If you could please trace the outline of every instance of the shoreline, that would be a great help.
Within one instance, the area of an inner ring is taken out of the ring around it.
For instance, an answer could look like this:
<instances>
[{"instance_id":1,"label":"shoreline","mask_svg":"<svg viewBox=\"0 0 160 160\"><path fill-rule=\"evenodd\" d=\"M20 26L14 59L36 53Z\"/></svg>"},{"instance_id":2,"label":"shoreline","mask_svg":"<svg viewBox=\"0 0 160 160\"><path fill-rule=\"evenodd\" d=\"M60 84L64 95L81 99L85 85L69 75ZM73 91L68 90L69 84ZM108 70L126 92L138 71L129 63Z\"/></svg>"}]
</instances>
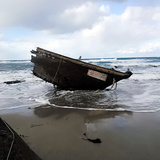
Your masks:
<instances>
[{"instance_id":1,"label":"shoreline","mask_svg":"<svg viewBox=\"0 0 160 160\"><path fill-rule=\"evenodd\" d=\"M147 160L154 159L159 159L160 157L159 149L160 145L160 129L159 125L160 121L160 112L148 113L140 113L120 111L114 111L110 112L106 111L95 111L79 110L60 108L45 106L40 106L42 107L32 108L14 109L12 113L10 111L1 113L0 116L3 119L12 127L38 156L44 160L63 159L67 160L78 159L85 159L92 160L96 159L123 160L125 159L130 160L139 160L143 159ZM85 132L90 139L94 139L98 138L102 140L102 143L96 144L90 142L83 139L84 137Z\"/></svg>"}]
</instances>

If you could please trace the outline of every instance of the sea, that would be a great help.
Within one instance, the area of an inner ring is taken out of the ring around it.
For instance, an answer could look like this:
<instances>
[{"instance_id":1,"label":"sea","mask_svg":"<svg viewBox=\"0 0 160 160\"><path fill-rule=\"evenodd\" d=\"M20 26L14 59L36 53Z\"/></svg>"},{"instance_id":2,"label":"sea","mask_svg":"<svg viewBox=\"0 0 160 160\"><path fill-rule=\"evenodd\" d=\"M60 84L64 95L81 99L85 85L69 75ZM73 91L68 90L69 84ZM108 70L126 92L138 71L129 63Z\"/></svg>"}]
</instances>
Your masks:
<instances>
[{"instance_id":1,"label":"sea","mask_svg":"<svg viewBox=\"0 0 160 160\"><path fill-rule=\"evenodd\" d=\"M129 70L134 74L128 79L122 80L117 84L117 88L114 90L110 90L110 87L104 90L91 91L89 90L76 90L72 91L66 90L57 90L52 84L48 83L37 77L32 74L33 64L28 60L20 60L4 61L0 61L0 112L7 112L24 108L27 109L33 108L41 106L49 106L53 107L73 109L78 110L94 110L117 111L146 112L156 112L160 110L160 57L136 57L132 58L104 58L82 59L82 61L101 66L116 69L116 70L125 72L125 71ZM9 84L3 83L9 81L14 81L17 80L21 81L21 83Z\"/></svg>"}]
</instances>

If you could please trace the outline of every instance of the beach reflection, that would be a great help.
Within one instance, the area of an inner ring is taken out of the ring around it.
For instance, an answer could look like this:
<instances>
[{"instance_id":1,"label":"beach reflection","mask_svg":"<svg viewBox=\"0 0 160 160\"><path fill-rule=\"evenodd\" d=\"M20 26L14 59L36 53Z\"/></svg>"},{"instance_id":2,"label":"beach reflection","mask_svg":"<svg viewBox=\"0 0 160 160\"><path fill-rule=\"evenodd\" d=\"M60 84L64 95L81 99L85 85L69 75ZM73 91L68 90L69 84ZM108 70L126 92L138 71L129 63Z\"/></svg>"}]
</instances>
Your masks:
<instances>
[{"instance_id":1,"label":"beach reflection","mask_svg":"<svg viewBox=\"0 0 160 160\"><path fill-rule=\"evenodd\" d=\"M70 108L61 108L48 105L44 105L39 107L34 108L34 114L39 117L43 118L52 116L56 119L60 119L66 117L66 121L68 116L74 114L78 116L78 117L80 116L84 118L84 122L86 123L89 123L97 121L101 119L104 119L115 118L116 116L125 115L123 114L132 115L132 112L128 111L117 111L95 110L90 110Z\"/></svg>"}]
</instances>

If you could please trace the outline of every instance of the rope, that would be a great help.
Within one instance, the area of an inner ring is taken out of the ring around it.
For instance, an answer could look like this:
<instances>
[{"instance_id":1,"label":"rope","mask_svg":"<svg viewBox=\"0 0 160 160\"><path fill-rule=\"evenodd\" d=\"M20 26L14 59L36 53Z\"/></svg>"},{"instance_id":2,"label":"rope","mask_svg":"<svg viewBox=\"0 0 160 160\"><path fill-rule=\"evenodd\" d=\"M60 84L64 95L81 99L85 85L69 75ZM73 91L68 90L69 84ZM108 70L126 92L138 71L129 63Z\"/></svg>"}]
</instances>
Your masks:
<instances>
[{"instance_id":1,"label":"rope","mask_svg":"<svg viewBox=\"0 0 160 160\"><path fill-rule=\"evenodd\" d=\"M59 64L57 68L57 70L53 79L52 81L53 83L58 73L61 63L62 59L60 59Z\"/></svg>"},{"instance_id":2,"label":"rope","mask_svg":"<svg viewBox=\"0 0 160 160\"><path fill-rule=\"evenodd\" d=\"M4 121L3 121L12 134L13 139L8 153L7 158L6 160L8 160L13 146L15 140L15 136L13 132L6 122Z\"/></svg>"},{"instance_id":3,"label":"rope","mask_svg":"<svg viewBox=\"0 0 160 160\"><path fill-rule=\"evenodd\" d=\"M117 88L117 82L116 82L115 78L113 78L113 82L111 88L110 89L105 89L109 91L112 91L115 90ZM112 89L114 87L114 89ZM115 87L114 86L115 86Z\"/></svg>"}]
</instances>

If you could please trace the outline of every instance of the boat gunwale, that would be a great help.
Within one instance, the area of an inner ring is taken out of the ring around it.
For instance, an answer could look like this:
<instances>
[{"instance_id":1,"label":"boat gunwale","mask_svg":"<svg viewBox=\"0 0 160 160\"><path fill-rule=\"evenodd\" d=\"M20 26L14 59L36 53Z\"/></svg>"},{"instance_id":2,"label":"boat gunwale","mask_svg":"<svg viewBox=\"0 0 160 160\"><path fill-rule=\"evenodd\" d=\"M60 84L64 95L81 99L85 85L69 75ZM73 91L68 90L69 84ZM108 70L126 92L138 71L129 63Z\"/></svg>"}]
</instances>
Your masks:
<instances>
[{"instance_id":1,"label":"boat gunwale","mask_svg":"<svg viewBox=\"0 0 160 160\"><path fill-rule=\"evenodd\" d=\"M104 73L108 74L112 74L116 76L119 76L126 77L128 74L124 72L117 71L113 69L110 69L103 67L92 64L82 61L76 59L61 55L57 53L46 50L39 47L38 46L35 54L38 55L38 53L42 53L50 56L53 57L61 59L65 61L71 62L82 66L91 69Z\"/></svg>"}]
</instances>

